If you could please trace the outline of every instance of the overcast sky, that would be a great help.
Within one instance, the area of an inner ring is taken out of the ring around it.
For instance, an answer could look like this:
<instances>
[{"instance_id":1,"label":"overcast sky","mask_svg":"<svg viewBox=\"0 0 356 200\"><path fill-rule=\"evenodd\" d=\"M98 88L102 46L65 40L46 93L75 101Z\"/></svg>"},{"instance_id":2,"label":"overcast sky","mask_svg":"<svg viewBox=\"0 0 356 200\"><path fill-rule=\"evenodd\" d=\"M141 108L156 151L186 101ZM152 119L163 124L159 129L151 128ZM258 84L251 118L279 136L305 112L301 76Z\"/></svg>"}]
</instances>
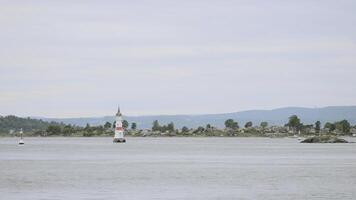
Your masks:
<instances>
[{"instance_id":1,"label":"overcast sky","mask_svg":"<svg viewBox=\"0 0 356 200\"><path fill-rule=\"evenodd\" d=\"M356 1L301 0L297 1L276 0L244 1L200 0L122 1L33 1L0 0L0 115L14 114L22 116L69 117L115 115L117 104L121 105L124 114L129 115L222 113L253 109L269 109L287 106L321 107L332 105L356 105Z\"/></svg>"}]
</instances>

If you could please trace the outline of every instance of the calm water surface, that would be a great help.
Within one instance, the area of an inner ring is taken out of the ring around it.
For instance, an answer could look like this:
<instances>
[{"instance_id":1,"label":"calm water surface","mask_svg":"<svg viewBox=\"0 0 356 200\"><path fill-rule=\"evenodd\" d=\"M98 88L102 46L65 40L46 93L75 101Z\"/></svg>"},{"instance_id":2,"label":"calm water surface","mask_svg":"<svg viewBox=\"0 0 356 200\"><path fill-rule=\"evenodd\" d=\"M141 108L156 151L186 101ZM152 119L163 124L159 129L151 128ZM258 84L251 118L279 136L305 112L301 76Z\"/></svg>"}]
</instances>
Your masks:
<instances>
[{"instance_id":1,"label":"calm water surface","mask_svg":"<svg viewBox=\"0 0 356 200\"><path fill-rule=\"evenodd\" d=\"M17 138L0 138L0 199L10 200L17 199L131 199L267 199L356 199L356 143L350 144L301 144L295 139L243 138L128 138L127 144L113 144L110 138L25 138L26 145L21 147L17 145Z\"/></svg>"}]
</instances>

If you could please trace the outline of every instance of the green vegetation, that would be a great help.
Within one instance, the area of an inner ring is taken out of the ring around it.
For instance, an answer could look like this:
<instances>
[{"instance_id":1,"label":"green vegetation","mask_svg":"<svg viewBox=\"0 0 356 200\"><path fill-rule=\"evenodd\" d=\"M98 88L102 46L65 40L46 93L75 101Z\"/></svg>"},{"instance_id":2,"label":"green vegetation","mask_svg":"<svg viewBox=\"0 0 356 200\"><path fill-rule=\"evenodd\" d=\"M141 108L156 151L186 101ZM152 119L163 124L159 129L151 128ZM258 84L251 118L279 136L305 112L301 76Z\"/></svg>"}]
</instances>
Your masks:
<instances>
[{"instance_id":1,"label":"green vegetation","mask_svg":"<svg viewBox=\"0 0 356 200\"><path fill-rule=\"evenodd\" d=\"M129 124L127 120L123 120L122 122L122 126L125 130L126 129L129 127Z\"/></svg>"},{"instance_id":2,"label":"green vegetation","mask_svg":"<svg viewBox=\"0 0 356 200\"><path fill-rule=\"evenodd\" d=\"M184 133L188 133L189 132L189 128L188 128L185 126L183 126L181 130L183 134Z\"/></svg>"},{"instance_id":3,"label":"green vegetation","mask_svg":"<svg viewBox=\"0 0 356 200\"><path fill-rule=\"evenodd\" d=\"M227 119L225 122L225 129L220 129L208 124L194 128L189 128L184 126L180 129L175 129L175 126L173 122L163 125L160 124L158 120L154 121L150 130L140 130L135 122L130 123L124 119L123 126L125 129L125 135L136 136L196 136L200 137L211 136L222 136L231 137L240 136L247 137L251 136L268 137L279 137L292 136L298 133L299 134L307 136L320 135L350 135L355 133L356 127L352 127L347 120L343 120L332 123L330 122L325 123L323 129L320 121L316 121L315 124L303 125L297 115L293 115L289 117L288 122L285 126L269 126L268 122L262 121L259 126L254 126L251 121L245 123L244 127L240 128L237 122L232 119ZM21 127L24 131L25 136L83 136L87 137L96 136L114 136L115 121L114 123L107 122L102 125L96 126L92 126L88 124L84 127L61 123L51 122L47 122L40 120L28 118L22 118L14 116L8 116L4 117L0 116L0 135L5 136L17 136Z\"/></svg>"},{"instance_id":4,"label":"green vegetation","mask_svg":"<svg viewBox=\"0 0 356 200\"><path fill-rule=\"evenodd\" d=\"M268 126L268 122L261 122L260 126L264 129Z\"/></svg>"},{"instance_id":5,"label":"green vegetation","mask_svg":"<svg viewBox=\"0 0 356 200\"><path fill-rule=\"evenodd\" d=\"M30 135L40 135L50 126L55 126L62 127L66 126L62 123L50 122L46 122L42 120L27 118L22 118L11 115L7 116L0 116L0 135L17 134L20 129L22 128L24 132Z\"/></svg>"},{"instance_id":6,"label":"green vegetation","mask_svg":"<svg viewBox=\"0 0 356 200\"><path fill-rule=\"evenodd\" d=\"M134 130L136 130L137 126L137 125L134 121L131 125L131 129Z\"/></svg>"},{"instance_id":7,"label":"green vegetation","mask_svg":"<svg viewBox=\"0 0 356 200\"><path fill-rule=\"evenodd\" d=\"M340 132L331 131L327 128L321 129L321 122L316 120L315 124L304 125L301 121L297 115L293 115L289 117L288 123L284 127L278 126L274 126L268 127L268 122L264 121L260 123L260 126L255 126L254 128L252 121L246 122L245 127L240 129L237 122L232 119L227 119L224 124L225 124L225 129L219 129L214 127L209 124L204 127L200 126L194 129L190 129L184 125L180 130L174 130L174 125L175 124L171 123L167 125L161 126L158 120L155 120L153 123L152 129L139 132L140 133L136 132L135 136L199 136L224 136L229 137L240 136L247 137L251 136L264 137L281 137L292 136L298 133L306 136L311 135L318 134L335 135L339 134L340 135L350 134L351 127L347 120L343 120L339 122L336 122L332 125L338 128L334 128ZM130 129L127 133L130 134ZM325 126L329 126L328 124Z\"/></svg>"},{"instance_id":8,"label":"green vegetation","mask_svg":"<svg viewBox=\"0 0 356 200\"><path fill-rule=\"evenodd\" d=\"M253 126L253 123L250 121L245 124L245 128L249 128Z\"/></svg>"},{"instance_id":9,"label":"green vegetation","mask_svg":"<svg viewBox=\"0 0 356 200\"><path fill-rule=\"evenodd\" d=\"M329 129L329 131L334 131L336 128L334 123L327 122L324 126L325 129Z\"/></svg>"},{"instance_id":10,"label":"green vegetation","mask_svg":"<svg viewBox=\"0 0 356 200\"><path fill-rule=\"evenodd\" d=\"M322 122L318 121L315 123L315 129L316 133L320 133L320 129L321 123Z\"/></svg>"},{"instance_id":11,"label":"green vegetation","mask_svg":"<svg viewBox=\"0 0 356 200\"><path fill-rule=\"evenodd\" d=\"M335 126L337 130L343 133L350 133L350 129L351 129L350 123L346 120L341 120L343 121L335 122Z\"/></svg>"},{"instance_id":12,"label":"green vegetation","mask_svg":"<svg viewBox=\"0 0 356 200\"><path fill-rule=\"evenodd\" d=\"M107 122L104 124L104 128L107 129L111 128L112 126L113 125L109 122Z\"/></svg>"},{"instance_id":13,"label":"green vegetation","mask_svg":"<svg viewBox=\"0 0 356 200\"><path fill-rule=\"evenodd\" d=\"M334 132L343 133L349 134L351 129L351 127L350 123L346 120L342 120L342 121L335 122L333 123L327 122L324 127L324 129L327 129L329 133L330 132Z\"/></svg>"},{"instance_id":14,"label":"green vegetation","mask_svg":"<svg viewBox=\"0 0 356 200\"><path fill-rule=\"evenodd\" d=\"M174 129L174 123L172 122L167 125L165 125L161 126L158 121L159 120L156 120L153 122L152 131L167 132L172 132L176 131Z\"/></svg>"},{"instance_id":15,"label":"green vegetation","mask_svg":"<svg viewBox=\"0 0 356 200\"><path fill-rule=\"evenodd\" d=\"M239 128L238 123L239 122L235 122L233 119L229 119L225 121L225 126L228 130L229 129L235 130Z\"/></svg>"},{"instance_id":16,"label":"green vegetation","mask_svg":"<svg viewBox=\"0 0 356 200\"><path fill-rule=\"evenodd\" d=\"M109 136L114 134L113 130L110 123L106 122L104 126L95 126L91 127L88 123L85 128L68 124L53 122L46 122L42 120L27 118L22 118L14 116L6 116L4 117L0 116L0 135L5 136L19 136L19 131L22 127L25 136Z\"/></svg>"},{"instance_id":17,"label":"green vegetation","mask_svg":"<svg viewBox=\"0 0 356 200\"><path fill-rule=\"evenodd\" d=\"M46 130L47 135L49 136L53 135L57 135L57 134L62 132L61 127L57 125L49 125Z\"/></svg>"},{"instance_id":18,"label":"green vegetation","mask_svg":"<svg viewBox=\"0 0 356 200\"><path fill-rule=\"evenodd\" d=\"M287 125L289 127L294 131L292 132L300 131L302 123L301 125L300 120L296 115L293 115L289 117L289 121Z\"/></svg>"},{"instance_id":19,"label":"green vegetation","mask_svg":"<svg viewBox=\"0 0 356 200\"><path fill-rule=\"evenodd\" d=\"M160 131L160 126L158 120L155 120L153 123L152 131Z\"/></svg>"}]
</instances>

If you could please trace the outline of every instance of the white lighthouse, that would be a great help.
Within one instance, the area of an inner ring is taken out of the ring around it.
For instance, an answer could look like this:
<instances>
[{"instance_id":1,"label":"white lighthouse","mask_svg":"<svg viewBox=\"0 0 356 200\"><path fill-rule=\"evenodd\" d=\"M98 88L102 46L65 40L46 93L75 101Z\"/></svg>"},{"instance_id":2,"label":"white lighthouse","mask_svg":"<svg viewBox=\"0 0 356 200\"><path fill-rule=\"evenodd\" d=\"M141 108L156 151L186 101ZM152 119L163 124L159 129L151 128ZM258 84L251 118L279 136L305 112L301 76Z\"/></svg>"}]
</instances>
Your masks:
<instances>
[{"instance_id":1,"label":"white lighthouse","mask_svg":"<svg viewBox=\"0 0 356 200\"><path fill-rule=\"evenodd\" d=\"M115 134L113 140L114 143L119 143L123 142L122 143L126 142L125 138L124 137L124 130L122 120L122 115L120 111L120 107L119 106L118 111L116 115L115 128Z\"/></svg>"}]
</instances>

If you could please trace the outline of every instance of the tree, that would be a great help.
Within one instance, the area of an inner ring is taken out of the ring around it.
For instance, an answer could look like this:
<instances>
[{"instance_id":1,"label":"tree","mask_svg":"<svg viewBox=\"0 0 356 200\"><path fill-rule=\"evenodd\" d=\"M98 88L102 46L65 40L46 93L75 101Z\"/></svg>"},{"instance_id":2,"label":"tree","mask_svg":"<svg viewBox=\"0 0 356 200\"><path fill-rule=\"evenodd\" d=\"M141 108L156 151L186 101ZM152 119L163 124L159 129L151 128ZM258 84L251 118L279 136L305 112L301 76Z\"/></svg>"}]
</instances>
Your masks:
<instances>
[{"instance_id":1,"label":"tree","mask_svg":"<svg viewBox=\"0 0 356 200\"><path fill-rule=\"evenodd\" d=\"M207 130L209 130L213 127L209 124L207 124L206 127Z\"/></svg>"},{"instance_id":2,"label":"tree","mask_svg":"<svg viewBox=\"0 0 356 200\"><path fill-rule=\"evenodd\" d=\"M87 131L83 133L84 138L85 137L89 137L94 136L94 132L90 131Z\"/></svg>"},{"instance_id":3,"label":"tree","mask_svg":"<svg viewBox=\"0 0 356 200\"><path fill-rule=\"evenodd\" d=\"M205 131L204 127L200 126L192 132L194 133L196 134L197 133L203 133Z\"/></svg>"},{"instance_id":4,"label":"tree","mask_svg":"<svg viewBox=\"0 0 356 200\"><path fill-rule=\"evenodd\" d=\"M245 124L245 128L247 128L252 127L253 123L250 121Z\"/></svg>"},{"instance_id":5,"label":"tree","mask_svg":"<svg viewBox=\"0 0 356 200\"><path fill-rule=\"evenodd\" d=\"M87 131L90 129L90 125L91 124L87 123L85 128L83 129Z\"/></svg>"},{"instance_id":6,"label":"tree","mask_svg":"<svg viewBox=\"0 0 356 200\"><path fill-rule=\"evenodd\" d=\"M268 122L261 122L260 126L264 129L268 126Z\"/></svg>"},{"instance_id":7,"label":"tree","mask_svg":"<svg viewBox=\"0 0 356 200\"><path fill-rule=\"evenodd\" d=\"M112 126L113 125L109 122L107 122L104 124L104 128L107 129L111 128Z\"/></svg>"},{"instance_id":8,"label":"tree","mask_svg":"<svg viewBox=\"0 0 356 200\"><path fill-rule=\"evenodd\" d=\"M225 121L225 127L227 128L234 129L238 129L239 128L238 123L239 122L235 122L233 119L229 119Z\"/></svg>"},{"instance_id":9,"label":"tree","mask_svg":"<svg viewBox=\"0 0 356 200\"><path fill-rule=\"evenodd\" d=\"M287 125L292 128L293 128L294 132L295 131L299 129L301 125L300 120L297 115L293 115L289 117L289 121Z\"/></svg>"},{"instance_id":10,"label":"tree","mask_svg":"<svg viewBox=\"0 0 356 200\"><path fill-rule=\"evenodd\" d=\"M164 132L166 132L168 129L167 125L164 125L160 127L159 131Z\"/></svg>"},{"instance_id":11,"label":"tree","mask_svg":"<svg viewBox=\"0 0 356 200\"><path fill-rule=\"evenodd\" d=\"M336 129L342 132L343 133L350 133L350 127L351 129L350 123L346 120L341 120L343 121L336 122L335 125Z\"/></svg>"},{"instance_id":12,"label":"tree","mask_svg":"<svg viewBox=\"0 0 356 200\"><path fill-rule=\"evenodd\" d=\"M74 132L74 128L70 125L66 125L63 129L62 133L63 133L64 136L68 136L72 134Z\"/></svg>"},{"instance_id":13,"label":"tree","mask_svg":"<svg viewBox=\"0 0 356 200\"><path fill-rule=\"evenodd\" d=\"M324 125L324 129L325 128L329 129L329 131L334 131L336 127L335 128L335 124L328 122Z\"/></svg>"},{"instance_id":14,"label":"tree","mask_svg":"<svg viewBox=\"0 0 356 200\"><path fill-rule=\"evenodd\" d=\"M167 130L171 132L174 132L174 123L172 122L170 122L167 127Z\"/></svg>"},{"instance_id":15,"label":"tree","mask_svg":"<svg viewBox=\"0 0 356 200\"><path fill-rule=\"evenodd\" d=\"M17 117L12 115L8 115L10 116L0 116L0 133L4 133L8 134L12 130L17 130L21 128L22 128L25 133L32 132L42 133L43 136L46 130L49 125L59 125L60 127L64 127L65 125L61 123L53 122L47 122L42 120L32 119L28 117L24 118Z\"/></svg>"},{"instance_id":16,"label":"tree","mask_svg":"<svg viewBox=\"0 0 356 200\"><path fill-rule=\"evenodd\" d=\"M158 120L156 120L153 122L152 131L160 131L161 128L159 124Z\"/></svg>"},{"instance_id":17,"label":"tree","mask_svg":"<svg viewBox=\"0 0 356 200\"><path fill-rule=\"evenodd\" d=\"M125 129L129 127L129 124L127 120L123 120L122 123L123 128Z\"/></svg>"},{"instance_id":18,"label":"tree","mask_svg":"<svg viewBox=\"0 0 356 200\"><path fill-rule=\"evenodd\" d=\"M131 128L132 130L136 130L137 126L138 125L134 122L132 123L131 124Z\"/></svg>"},{"instance_id":19,"label":"tree","mask_svg":"<svg viewBox=\"0 0 356 200\"><path fill-rule=\"evenodd\" d=\"M316 133L320 133L320 129L321 123L322 122L318 121L315 123L315 131Z\"/></svg>"},{"instance_id":20,"label":"tree","mask_svg":"<svg viewBox=\"0 0 356 200\"><path fill-rule=\"evenodd\" d=\"M186 133L189 132L189 128L185 126L182 127L182 132Z\"/></svg>"},{"instance_id":21,"label":"tree","mask_svg":"<svg viewBox=\"0 0 356 200\"><path fill-rule=\"evenodd\" d=\"M49 135L57 135L61 134L61 127L58 125L49 125L46 130L48 136Z\"/></svg>"}]
</instances>

